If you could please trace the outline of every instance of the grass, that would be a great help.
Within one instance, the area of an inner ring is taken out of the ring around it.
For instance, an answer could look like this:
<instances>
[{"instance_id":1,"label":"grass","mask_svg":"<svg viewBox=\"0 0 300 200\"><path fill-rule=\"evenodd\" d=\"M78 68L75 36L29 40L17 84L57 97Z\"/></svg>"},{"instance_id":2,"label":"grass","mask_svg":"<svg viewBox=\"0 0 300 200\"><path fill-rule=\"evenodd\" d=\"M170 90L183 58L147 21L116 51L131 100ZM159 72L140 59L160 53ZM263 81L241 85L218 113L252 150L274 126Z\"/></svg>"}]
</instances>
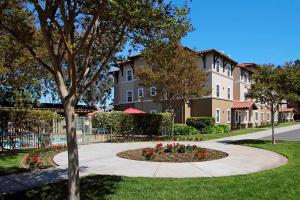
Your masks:
<instances>
[{"instance_id":1,"label":"grass","mask_svg":"<svg viewBox=\"0 0 300 200\"><path fill-rule=\"evenodd\" d=\"M54 165L52 161L52 157L57 153L62 151L66 149L56 149L48 148L45 150L46 151L33 149L19 150L10 151L0 152L0 176L17 173L26 172L30 170L28 169L23 167L21 163L25 155L28 154L38 152L42 163L43 167L50 167Z\"/></svg>"},{"instance_id":2,"label":"grass","mask_svg":"<svg viewBox=\"0 0 300 200\"><path fill-rule=\"evenodd\" d=\"M248 175L212 178L186 178L182 179L162 178L133 178L114 176L100 176L98 175L88 176L81 179L81 199L110 199L114 200L121 199L129 199L133 200L144 199L213 199L217 200L222 199L226 200L239 199L268 199L272 200L287 199L291 200L295 199L299 199L300 193L300 142L279 142L275 146L269 142L254 140L245 140L237 142L239 144L271 150L282 154L288 157L289 161L287 165L274 169ZM1 199L49 199L53 200L60 199L66 199L67 192L67 185L65 181L5 196Z\"/></svg>"},{"instance_id":3,"label":"grass","mask_svg":"<svg viewBox=\"0 0 300 200\"><path fill-rule=\"evenodd\" d=\"M179 140L193 140L191 141L200 140L198 141L202 140L203 141L216 139L233 136L245 134L257 132L266 130L271 127L264 127L262 128L253 128L243 129L231 131L229 133L215 134L199 134L183 136L176 136L176 139ZM285 123L280 123L276 128L284 127L293 125L300 124L299 122L283 122Z\"/></svg>"}]
</instances>

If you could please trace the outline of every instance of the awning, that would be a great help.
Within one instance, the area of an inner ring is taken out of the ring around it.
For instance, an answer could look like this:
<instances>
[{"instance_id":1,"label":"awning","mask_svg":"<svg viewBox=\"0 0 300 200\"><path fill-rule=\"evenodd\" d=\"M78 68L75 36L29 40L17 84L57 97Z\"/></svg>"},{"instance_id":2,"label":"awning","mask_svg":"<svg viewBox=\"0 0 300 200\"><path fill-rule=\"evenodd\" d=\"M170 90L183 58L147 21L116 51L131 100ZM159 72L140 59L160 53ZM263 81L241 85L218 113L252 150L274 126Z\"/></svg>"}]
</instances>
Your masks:
<instances>
[{"instance_id":1,"label":"awning","mask_svg":"<svg viewBox=\"0 0 300 200\"><path fill-rule=\"evenodd\" d=\"M254 102L252 101L234 101L233 104L232 109L249 109L253 108L254 110L258 109L258 108Z\"/></svg>"},{"instance_id":2,"label":"awning","mask_svg":"<svg viewBox=\"0 0 300 200\"><path fill-rule=\"evenodd\" d=\"M124 112L130 114L143 114L146 112L133 108L129 108L123 111Z\"/></svg>"}]
</instances>

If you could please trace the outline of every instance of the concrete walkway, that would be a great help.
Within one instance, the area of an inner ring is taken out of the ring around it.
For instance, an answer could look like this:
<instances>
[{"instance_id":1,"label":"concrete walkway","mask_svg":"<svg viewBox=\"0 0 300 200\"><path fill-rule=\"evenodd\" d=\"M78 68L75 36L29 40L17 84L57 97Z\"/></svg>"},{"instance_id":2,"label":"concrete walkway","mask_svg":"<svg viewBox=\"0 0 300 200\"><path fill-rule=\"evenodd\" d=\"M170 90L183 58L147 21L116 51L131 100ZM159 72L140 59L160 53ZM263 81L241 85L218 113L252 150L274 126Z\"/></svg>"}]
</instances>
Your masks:
<instances>
[{"instance_id":1,"label":"concrete walkway","mask_svg":"<svg viewBox=\"0 0 300 200\"><path fill-rule=\"evenodd\" d=\"M128 143L102 143L87 145L83 145L79 147L80 166L80 176L88 175L92 173L97 174L114 175L138 177L171 177L175 178L188 177L212 177L238 175L252 173L285 165L288 161L285 157L273 152L265 150L229 144L226 142L244 139L256 139L268 136L272 133L270 130L238 136L223 138L205 142L180 142L187 144L196 144L203 147L219 150L228 153L228 157L221 159L212 161L189 163L162 163L130 160L117 157L116 153L124 150L148 147L153 147L158 142ZM19 191L48 183L59 181L67 178L67 154L64 152L55 156L54 161L60 165L57 167L34 172L10 175L0 177L0 194ZM285 127L276 129L277 134L300 129L300 125Z\"/></svg>"}]
</instances>

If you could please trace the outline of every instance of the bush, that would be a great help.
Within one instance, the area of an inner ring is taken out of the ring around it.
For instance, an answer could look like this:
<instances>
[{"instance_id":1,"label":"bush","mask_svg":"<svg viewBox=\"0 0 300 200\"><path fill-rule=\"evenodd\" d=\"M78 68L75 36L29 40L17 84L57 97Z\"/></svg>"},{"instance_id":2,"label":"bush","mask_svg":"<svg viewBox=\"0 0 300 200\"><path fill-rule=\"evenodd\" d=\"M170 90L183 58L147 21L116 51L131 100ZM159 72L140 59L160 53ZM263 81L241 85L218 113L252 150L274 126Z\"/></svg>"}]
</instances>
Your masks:
<instances>
[{"instance_id":1,"label":"bush","mask_svg":"<svg viewBox=\"0 0 300 200\"><path fill-rule=\"evenodd\" d=\"M176 124L174 127L174 135L191 135L199 133L197 132L199 131L195 128L190 126L184 125L180 125Z\"/></svg>"},{"instance_id":2,"label":"bush","mask_svg":"<svg viewBox=\"0 0 300 200\"><path fill-rule=\"evenodd\" d=\"M230 130L228 125L224 124L220 124L220 125L217 126L221 128L222 128L222 132L224 133L228 133L229 131Z\"/></svg>"},{"instance_id":3,"label":"bush","mask_svg":"<svg viewBox=\"0 0 300 200\"><path fill-rule=\"evenodd\" d=\"M217 125L219 126L215 126L216 132L217 134L221 134L224 133L224 130L221 126Z\"/></svg>"},{"instance_id":4,"label":"bush","mask_svg":"<svg viewBox=\"0 0 300 200\"><path fill-rule=\"evenodd\" d=\"M195 128L199 130L202 134L210 133L210 128L214 126L215 122L215 119L212 117L193 117L191 118L187 118L186 123L187 125Z\"/></svg>"},{"instance_id":5,"label":"bush","mask_svg":"<svg viewBox=\"0 0 300 200\"><path fill-rule=\"evenodd\" d=\"M170 129L172 121L171 115L163 113L155 114L129 114L122 112L116 111L111 112L107 112L97 113L93 116L92 120L92 124L94 128L100 128L111 129L113 134L124 135L156 135L169 134L171 129Z\"/></svg>"}]
</instances>

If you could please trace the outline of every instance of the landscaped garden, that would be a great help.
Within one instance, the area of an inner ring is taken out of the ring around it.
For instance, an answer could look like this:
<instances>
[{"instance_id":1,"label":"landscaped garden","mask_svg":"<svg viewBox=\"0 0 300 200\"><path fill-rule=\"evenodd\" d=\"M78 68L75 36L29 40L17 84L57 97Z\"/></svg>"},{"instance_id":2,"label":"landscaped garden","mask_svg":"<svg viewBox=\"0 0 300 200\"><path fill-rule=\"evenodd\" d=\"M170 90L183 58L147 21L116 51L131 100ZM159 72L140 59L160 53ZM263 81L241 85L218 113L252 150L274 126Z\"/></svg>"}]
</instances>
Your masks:
<instances>
[{"instance_id":1,"label":"landscaped garden","mask_svg":"<svg viewBox=\"0 0 300 200\"><path fill-rule=\"evenodd\" d=\"M225 153L220 151L210 149L202 148L196 145L188 145L176 143L171 143L164 146L161 142L153 148L145 148L141 149L129 150L122 152L118 153L117 156L128 159L144 161L165 162L197 162L213 160L223 158L229 155Z\"/></svg>"},{"instance_id":2,"label":"landscaped garden","mask_svg":"<svg viewBox=\"0 0 300 200\"><path fill-rule=\"evenodd\" d=\"M298 155L300 154L300 142L278 142L275 146L269 142L257 140L247 140L245 141L238 141L237 144L244 145L271 150L287 156L289 160L288 164L282 167L257 173L240 176L209 178L185 178L181 179L163 178L133 178L114 176L109 176L93 175L81 178L80 184L81 186L81 198L84 199L173 199L273 199L296 199L300 194L300 170L300 159ZM64 181L9 195L3 196L2 199L49 199L53 200L58 199L66 199L67 195L66 191L67 187L67 182Z\"/></svg>"},{"instance_id":3,"label":"landscaped garden","mask_svg":"<svg viewBox=\"0 0 300 200\"><path fill-rule=\"evenodd\" d=\"M0 175L4 175L23 172L27 172L33 170L46 168L55 166L55 163L53 162L53 158L56 154L66 150L65 146L58 145L54 145L47 148L35 149L29 149L9 151L1 152L0 155Z\"/></svg>"}]
</instances>

